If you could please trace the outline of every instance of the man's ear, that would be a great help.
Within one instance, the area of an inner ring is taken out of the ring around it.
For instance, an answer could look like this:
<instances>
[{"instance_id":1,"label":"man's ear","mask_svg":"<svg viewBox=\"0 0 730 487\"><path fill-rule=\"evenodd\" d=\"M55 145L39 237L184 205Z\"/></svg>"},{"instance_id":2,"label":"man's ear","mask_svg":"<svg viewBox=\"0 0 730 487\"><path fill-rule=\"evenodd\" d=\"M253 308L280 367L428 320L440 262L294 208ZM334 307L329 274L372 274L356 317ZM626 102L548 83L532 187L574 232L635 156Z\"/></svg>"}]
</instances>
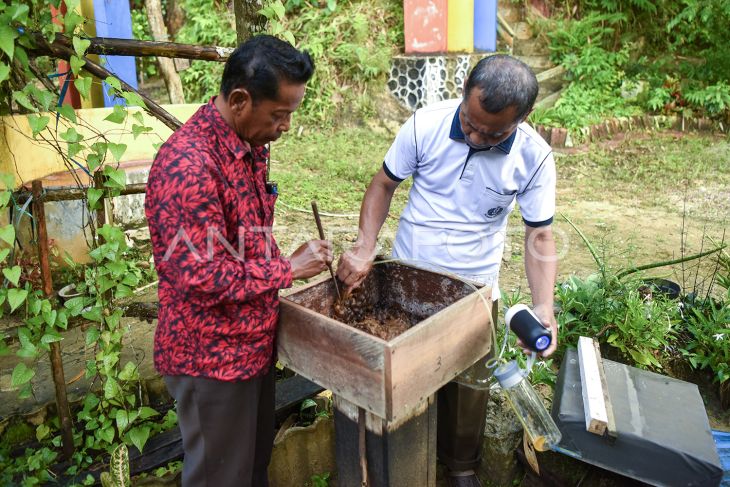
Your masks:
<instances>
[{"instance_id":1,"label":"man's ear","mask_svg":"<svg viewBox=\"0 0 730 487\"><path fill-rule=\"evenodd\" d=\"M531 108L529 112L524 116L520 122L521 123L525 122L529 117L532 112L533 112L534 108L535 107Z\"/></svg>"},{"instance_id":2,"label":"man's ear","mask_svg":"<svg viewBox=\"0 0 730 487\"><path fill-rule=\"evenodd\" d=\"M234 115L239 115L240 113L250 109L252 105L252 99L250 93L244 88L240 87L232 90L229 94L226 101L230 109Z\"/></svg>"}]
</instances>

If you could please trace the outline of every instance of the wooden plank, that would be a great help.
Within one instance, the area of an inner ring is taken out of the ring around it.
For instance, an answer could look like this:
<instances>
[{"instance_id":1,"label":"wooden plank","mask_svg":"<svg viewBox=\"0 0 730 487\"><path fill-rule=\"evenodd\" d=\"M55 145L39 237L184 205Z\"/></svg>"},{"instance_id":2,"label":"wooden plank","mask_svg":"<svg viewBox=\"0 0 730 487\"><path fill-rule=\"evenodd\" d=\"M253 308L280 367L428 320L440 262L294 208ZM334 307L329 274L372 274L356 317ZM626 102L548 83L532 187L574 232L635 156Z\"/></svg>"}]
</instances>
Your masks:
<instances>
[{"instance_id":1,"label":"wooden plank","mask_svg":"<svg viewBox=\"0 0 730 487\"><path fill-rule=\"evenodd\" d=\"M535 106L537 108L548 108L554 105L563 93L564 89L561 89L553 93L552 93L536 103Z\"/></svg>"},{"instance_id":2,"label":"wooden plank","mask_svg":"<svg viewBox=\"0 0 730 487\"><path fill-rule=\"evenodd\" d=\"M542 82L549 79L563 75L565 72L565 68L561 65L559 65L541 72L536 75L537 81Z\"/></svg>"},{"instance_id":3,"label":"wooden plank","mask_svg":"<svg viewBox=\"0 0 730 487\"><path fill-rule=\"evenodd\" d=\"M593 342L601 382L601 386L604 394L604 400L606 409L607 421L607 426L606 431L609 437L615 439L618 435L615 420L612 404L604 370L602 358L598 341L594 339Z\"/></svg>"},{"instance_id":4,"label":"wooden plank","mask_svg":"<svg viewBox=\"0 0 730 487\"><path fill-rule=\"evenodd\" d=\"M592 339L587 337L579 337L578 346L578 354L585 416L586 428L587 431L598 435L603 435L607 427L607 416L603 390L595 348Z\"/></svg>"},{"instance_id":5,"label":"wooden plank","mask_svg":"<svg viewBox=\"0 0 730 487\"><path fill-rule=\"evenodd\" d=\"M368 487L434 487L436 480L436 408L434 396L430 396L415 408L412 415L397 424L367 413L366 418L365 444ZM361 486L362 482L357 406L334 395L335 430L336 438L336 455L338 470L338 486Z\"/></svg>"},{"instance_id":6,"label":"wooden plank","mask_svg":"<svg viewBox=\"0 0 730 487\"><path fill-rule=\"evenodd\" d=\"M307 398L314 396L324 390L322 386L310 381L304 377L296 375L279 381L276 385L275 404L277 423L281 423L287 417L291 414L298 411L302 401Z\"/></svg>"},{"instance_id":7,"label":"wooden plank","mask_svg":"<svg viewBox=\"0 0 730 487\"><path fill-rule=\"evenodd\" d=\"M314 382L381 417L385 417L384 362L386 342L380 339L308 309L286 298L281 298L280 317L277 335L278 359L282 364Z\"/></svg>"},{"instance_id":8,"label":"wooden plank","mask_svg":"<svg viewBox=\"0 0 730 487\"><path fill-rule=\"evenodd\" d=\"M490 351L492 344L491 319L491 288L483 288L477 293L473 293L453 304L419 324L417 329L411 329L391 342L390 359L392 366L392 406L389 417L395 419L404 414L413 406L429 396ZM480 295L485 296L485 301L481 300Z\"/></svg>"},{"instance_id":9,"label":"wooden plank","mask_svg":"<svg viewBox=\"0 0 730 487\"><path fill-rule=\"evenodd\" d=\"M169 42L162 42L131 39L124 39L104 37L92 37L86 39L91 41L86 53L91 54L97 54L123 56L148 57L163 57L179 59L200 60L219 62L225 62L233 51L232 47L208 46L202 46ZM42 34L38 33L28 33L37 47L31 51L38 56L51 54L51 46L46 43ZM71 39L62 33L57 33L53 44L61 45L72 48L73 47Z\"/></svg>"}]
</instances>

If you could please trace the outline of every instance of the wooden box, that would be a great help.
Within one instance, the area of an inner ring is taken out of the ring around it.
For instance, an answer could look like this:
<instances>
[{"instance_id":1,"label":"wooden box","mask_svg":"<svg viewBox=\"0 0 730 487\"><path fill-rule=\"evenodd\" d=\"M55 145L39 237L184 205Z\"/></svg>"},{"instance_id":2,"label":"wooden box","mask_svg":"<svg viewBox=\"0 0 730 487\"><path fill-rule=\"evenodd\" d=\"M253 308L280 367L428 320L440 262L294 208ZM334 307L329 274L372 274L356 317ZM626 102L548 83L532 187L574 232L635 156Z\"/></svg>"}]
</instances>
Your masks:
<instances>
[{"instance_id":1,"label":"wooden box","mask_svg":"<svg viewBox=\"0 0 730 487\"><path fill-rule=\"evenodd\" d=\"M436 391L488 352L491 346L491 290L486 288L477 289L453 277L395 262L386 262L375 266L363 285L364 296L376 306L394 307L414 318L417 323L400 335L388 342L332 318L332 306L336 296L331 278L323 278L296 290L281 299L280 318L277 341L279 361L285 366L371 413L392 422L407 419L416 407Z\"/></svg>"}]
</instances>

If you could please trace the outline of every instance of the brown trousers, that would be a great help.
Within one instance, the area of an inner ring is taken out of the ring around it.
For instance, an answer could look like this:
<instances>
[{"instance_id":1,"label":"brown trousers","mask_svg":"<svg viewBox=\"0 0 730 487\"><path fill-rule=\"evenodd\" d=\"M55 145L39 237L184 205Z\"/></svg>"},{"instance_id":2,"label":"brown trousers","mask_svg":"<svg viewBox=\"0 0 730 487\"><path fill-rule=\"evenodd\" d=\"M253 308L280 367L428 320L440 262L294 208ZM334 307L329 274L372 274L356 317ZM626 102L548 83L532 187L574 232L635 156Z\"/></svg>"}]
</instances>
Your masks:
<instances>
[{"instance_id":1,"label":"brown trousers","mask_svg":"<svg viewBox=\"0 0 730 487\"><path fill-rule=\"evenodd\" d=\"M165 376L164 380L171 395L177 402L178 423L181 430L184 454L182 481L183 487L268 487L267 471L273 445L275 422L275 389L274 366L266 375L248 380L236 382L225 382L211 379L185 376Z\"/></svg>"},{"instance_id":2,"label":"brown trousers","mask_svg":"<svg viewBox=\"0 0 730 487\"><path fill-rule=\"evenodd\" d=\"M455 381L451 381L437 391L437 454L440 461L451 471L475 470L481 462L487 406L490 393L489 389L477 389L463 385ZM496 327L498 312L498 302L494 301L492 309L492 320ZM492 370L485 367L478 367L483 379L491 376ZM491 352L478 362L484 364L486 360L494 356L494 350L497 345L493 343Z\"/></svg>"}]
</instances>

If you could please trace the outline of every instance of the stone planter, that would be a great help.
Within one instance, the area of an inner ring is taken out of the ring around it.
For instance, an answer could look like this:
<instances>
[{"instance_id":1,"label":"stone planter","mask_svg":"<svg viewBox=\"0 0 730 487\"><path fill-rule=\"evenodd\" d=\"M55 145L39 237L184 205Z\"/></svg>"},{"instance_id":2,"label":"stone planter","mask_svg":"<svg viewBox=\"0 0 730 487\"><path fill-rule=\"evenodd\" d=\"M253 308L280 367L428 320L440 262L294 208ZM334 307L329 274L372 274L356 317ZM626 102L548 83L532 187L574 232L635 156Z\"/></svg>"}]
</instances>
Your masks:
<instances>
[{"instance_id":1,"label":"stone planter","mask_svg":"<svg viewBox=\"0 0 730 487\"><path fill-rule=\"evenodd\" d=\"M334 473L336 469L334 441L334 422L333 418L318 417L311 425L304 427L291 427L280 434L274 444L271 461L269 467L269 479L271 487L308 486L312 475L320 475L326 472Z\"/></svg>"}]
</instances>

